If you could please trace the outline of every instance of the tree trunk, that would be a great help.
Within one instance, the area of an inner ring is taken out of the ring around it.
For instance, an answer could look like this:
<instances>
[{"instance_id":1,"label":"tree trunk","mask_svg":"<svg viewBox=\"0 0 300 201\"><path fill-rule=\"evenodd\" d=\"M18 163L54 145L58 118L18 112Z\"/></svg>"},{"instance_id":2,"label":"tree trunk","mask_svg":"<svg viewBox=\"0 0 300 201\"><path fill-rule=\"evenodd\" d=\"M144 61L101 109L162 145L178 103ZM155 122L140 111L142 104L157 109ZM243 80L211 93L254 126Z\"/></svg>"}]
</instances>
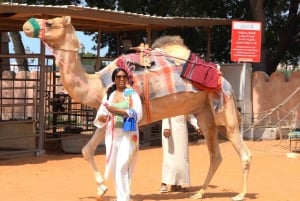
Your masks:
<instances>
[{"instance_id":1,"label":"tree trunk","mask_svg":"<svg viewBox=\"0 0 300 201\"><path fill-rule=\"evenodd\" d=\"M9 49L8 45L9 41L8 33L6 32L1 32L0 39L0 53L3 54L9 54ZM0 58L0 76L1 76L3 71L10 71L10 62L8 58Z\"/></svg>"},{"instance_id":2,"label":"tree trunk","mask_svg":"<svg viewBox=\"0 0 300 201\"><path fill-rule=\"evenodd\" d=\"M266 55L265 36L265 21L264 6L263 8L264 2L266 0L249 0L249 5L251 14L251 18L255 21L257 21L261 22L261 34L262 32L261 41L261 61L258 63L253 63L252 66L253 71L266 71L267 68L266 63Z\"/></svg>"},{"instance_id":3,"label":"tree trunk","mask_svg":"<svg viewBox=\"0 0 300 201\"><path fill-rule=\"evenodd\" d=\"M24 46L22 42L21 34L18 32L9 32L9 34L13 44L15 54L25 55L25 50ZM23 58L17 58L16 61L20 71L28 71L28 63L27 59Z\"/></svg>"}]
</instances>

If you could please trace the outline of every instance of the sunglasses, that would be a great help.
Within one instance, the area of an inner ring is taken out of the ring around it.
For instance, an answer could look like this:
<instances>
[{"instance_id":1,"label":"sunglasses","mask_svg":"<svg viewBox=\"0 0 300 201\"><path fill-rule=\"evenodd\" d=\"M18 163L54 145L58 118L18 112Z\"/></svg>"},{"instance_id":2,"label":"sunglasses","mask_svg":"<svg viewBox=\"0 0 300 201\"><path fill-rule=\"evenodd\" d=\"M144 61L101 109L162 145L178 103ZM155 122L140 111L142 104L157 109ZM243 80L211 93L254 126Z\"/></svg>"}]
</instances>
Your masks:
<instances>
[{"instance_id":1,"label":"sunglasses","mask_svg":"<svg viewBox=\"0 0 300 201\"><path fill-rule=\"evenodd\" d=\"M120 78L126 79L129 77L126 75L116 75L115 78L118 79L122 79Z\"/></svg>"}]
</instances>

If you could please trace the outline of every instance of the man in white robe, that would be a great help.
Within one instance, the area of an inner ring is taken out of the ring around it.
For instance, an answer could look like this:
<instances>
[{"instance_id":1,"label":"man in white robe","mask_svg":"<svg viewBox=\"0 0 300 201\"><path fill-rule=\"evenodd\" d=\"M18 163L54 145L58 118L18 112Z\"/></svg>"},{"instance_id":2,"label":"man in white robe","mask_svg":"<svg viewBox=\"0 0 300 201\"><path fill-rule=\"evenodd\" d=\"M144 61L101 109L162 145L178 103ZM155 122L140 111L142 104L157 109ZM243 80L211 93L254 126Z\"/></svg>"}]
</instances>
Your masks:
<instances>
[{"instance_id":1,"label":"man in white robe","mask_svg":"<svg viewBox=\"0 0 300 201\"><path fill-rule=\"evenodd\" d=\"M163 156L162 171L161 190L160 188L161 193L165 193L169 192L167 185L170 185L170 191L185 192L190 185L190 168L189 164L188 135L187 120L198 130L199 128L197 124L197 121L194 115L182 115L162 120L162 140Z\"/></svg>"}]
</instances>

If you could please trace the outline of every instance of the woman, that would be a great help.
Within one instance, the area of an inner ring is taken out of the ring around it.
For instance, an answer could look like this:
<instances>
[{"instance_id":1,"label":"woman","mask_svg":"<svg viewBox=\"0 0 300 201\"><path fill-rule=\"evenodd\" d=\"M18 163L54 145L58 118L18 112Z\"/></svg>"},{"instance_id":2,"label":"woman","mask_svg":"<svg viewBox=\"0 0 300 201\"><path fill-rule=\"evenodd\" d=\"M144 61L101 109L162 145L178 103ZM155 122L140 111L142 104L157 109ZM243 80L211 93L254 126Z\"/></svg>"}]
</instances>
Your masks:
<instances>
[{"instance_id":1,"label":"woman","mask_svg":"<svg viewBox=\"0 0 300 201\"><path fill-rule=\"evenodd\" d=\"M94 121L94 125L99 128L106 126L105 144L106 148L106 161L105 178L107 179L110 174L113 179L116 191L117 201L128 201L130 198L130 186L132 173L137 157L139 137L137 122L142 119L142 104L139 95L131 88L127 88L128 78L128 73L123 68L118 68L113 71L112 76L113 85L109 87L105 96L104 96ZM123 131L123 123L124 117L130 117L135 117L136 122L135 123L136 131Z\"/></svg>"}]
</instances>

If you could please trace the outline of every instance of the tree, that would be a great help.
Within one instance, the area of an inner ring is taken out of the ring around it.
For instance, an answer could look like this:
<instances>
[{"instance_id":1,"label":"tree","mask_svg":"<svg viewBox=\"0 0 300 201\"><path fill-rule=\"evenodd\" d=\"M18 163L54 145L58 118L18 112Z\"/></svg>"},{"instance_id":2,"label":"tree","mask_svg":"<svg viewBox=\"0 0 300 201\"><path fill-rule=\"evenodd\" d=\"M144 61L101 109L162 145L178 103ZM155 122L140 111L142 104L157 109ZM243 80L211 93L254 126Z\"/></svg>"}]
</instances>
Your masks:
<instances>
[{"instance_id":1,"label":"tree","mask_svg":"<svg viewBox=\"0 0 300 201\"><path fill-rule=\"evenodd\" d=\"M129 12L133 12L161 16L213 17L262 22L263 31L262 38L262 54L260 63L253 63L253 71L259 70L264 71L269 75L276 70L279 63L295 65L299 65L300 43L300 15L299 0L225 0L221 1L219 0L201 1L201 3L197 0L128 0L86 0L87 5L91 7L96 6L100 8L122 10ZM224 63L230 62L230 26L216 26L211 28L211 55L209 55L212 61ZM164 34L177 34L183 37L187 45L192 51L202 55L207 55L207 29L203 27L197 27L193 28L187 28L157 32L152 34L158 36ZM110 43L108 56L117 56L116 35L108 33L102 33L101 48ZM77 5L82 2L79 0L43 0L37 1L31 0L13 1L16 3L61 5L72 4ZM145 36L145 32L141 31L128 34L135 45L142 41ZM25 53L23 45L16 45L19 49L19 53ZM97 35L93 38L97 44ZM17 44L16 40L12 43Z\"/></svg>"},{"instance_id":2,"label":"tree","mask_svg":"<svg viewBox=\"0 0 300 201\"><path fill-rule=\"evenodd\" d=\"M299 65L300 45L300 17L299 0L283 1L270 1L266 1L264 8L266 8L266 24L265 35L266 39L265 43L266 53L266 71L269 75L276 70L278 63L282 62L293 65ZM274 13L275 10L278 13Z\"/></svg>"},{"instance_id":3,"label":"tree","mask_svg":"<svg viewBox=\"0 0 300 201\"><path fill-rule=\"evenodd\" d=\"M217 0L204 1L192 0L164 0L156 1L142 0L138 1L134 0L108 0L99 2L87 0L87 5L113 9L123 10L127 12L133 12L161 16L175 16L198 17L214 17L253 21L258 21L262 22L263 33L262 36L262 54L260 63L253 63L253 71L259 70L264 71L269 75L276 70L279 63L284 63L298 65L300 49L299 42L300 38L299 29L300 31L299 0L225 0L221 1ZM211 55L210 56L213 61L224 62L230 62L230 27L219 26L221 27L212 27L211 31L212 37L211 43L212 45ZM184 38L186 43L191 50L200 54L206 54L207 33L205 28L195 27L195 28L171 30L163 31L155 35L166 34L179 34ZM139 34L135 37L141 37Z\"/></svg>"},{"instance_id":4,"label":"tree","mask_svg":"<svg viewBox=\"0 0 300 201\"><path fill-rule=\"evenodd\" d=\"M29 5L35 5L33 4L40 5L71 5L69 4L74 5L79 5L81 2L81 0L15 0L12 2L17 3L25 3Z\"/></svg>"}]
</instances>

